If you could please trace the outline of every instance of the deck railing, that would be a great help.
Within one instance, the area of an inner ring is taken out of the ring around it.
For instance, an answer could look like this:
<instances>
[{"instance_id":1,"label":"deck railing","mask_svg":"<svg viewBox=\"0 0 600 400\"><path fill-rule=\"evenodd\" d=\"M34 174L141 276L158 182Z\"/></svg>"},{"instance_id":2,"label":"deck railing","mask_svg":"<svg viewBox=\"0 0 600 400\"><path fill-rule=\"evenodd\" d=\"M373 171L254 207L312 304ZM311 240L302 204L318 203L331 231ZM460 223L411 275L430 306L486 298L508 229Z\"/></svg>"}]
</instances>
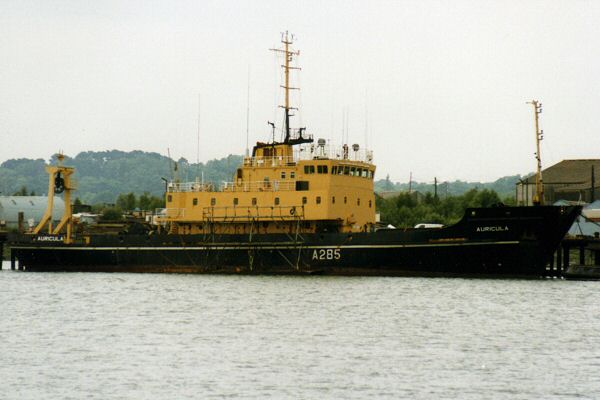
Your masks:
<instances>
[{"instance_id":1,"label":"deck railing","mask_svg":"<svg viewBox=\"0 0 600 400\"><path fill-rule=\"evenodd\" d=\"M344 160L357 161L371 164L373 161L373 151L366 149L360 149L354 151L352 146L338 146L331 144L326 144L321 146L313 144L301 146L294 151L294 159L299 160L330 159L335 160Z\"/></svg>"},{"instance_id":2,"label":"deck railing","mask_svg":"<svg viewBox=\"0 0 600 400\"><path fill-rule=\"evenodd\" d=\"M211 183L187 182L169 182L167 186L167 192L209 192L215 191L214 185Z\"/></svg>"},{"instance_id":3,"label":"deck railing","mask_svg":"<svg viewBox=\"0 0 600 400\"><path fill-rule=\"evenodd\" d=\"M269 221L303 219L304 215L304 206L230 206L226 207L203 207L203 218L210 221L237 222L256 220L262 221L267 220Z\"/></svg>"},{"instance_id":4,"label":"deck railing","mask_svg":"<svg viewBox=\"0 0 600 400\"><path fill-rule=\"evenodd\" d=\"M292 166L297 165L293 156L275 156L273 157L244 157L244 166L263 167L273 167L288 166Z\"/></svg>"},{"instance_id":5,"label":"deck railing","mask_svg":"<svg viewBox=\"0 0 600 400\"><path fill-rule=\"evenodd\" d=\"M263 167L271 167L292 166L296 165L297 161L304 160L325 159L357 161L371 164L373 160L373 151L366 149L359 149L354 151L352 146L338 146L327 144L320 146L313 143L299 146L295 148L293 156L251 157L244 157L244 166Z\"/></svg>"},{"instance_id":6,"label":"deck railing","mask_svg":"<svg viewBox=\"0 0 600 400\"><path fill-rule=\"evenodd\" d=\"M268 192L285 191L290 191L295 190L295 181L253 181L251 182L244 182L240 183L230 182L224 182L221 186L221 191L226 192L255 192L264 191Z\"/></svg>"}]
</instances>

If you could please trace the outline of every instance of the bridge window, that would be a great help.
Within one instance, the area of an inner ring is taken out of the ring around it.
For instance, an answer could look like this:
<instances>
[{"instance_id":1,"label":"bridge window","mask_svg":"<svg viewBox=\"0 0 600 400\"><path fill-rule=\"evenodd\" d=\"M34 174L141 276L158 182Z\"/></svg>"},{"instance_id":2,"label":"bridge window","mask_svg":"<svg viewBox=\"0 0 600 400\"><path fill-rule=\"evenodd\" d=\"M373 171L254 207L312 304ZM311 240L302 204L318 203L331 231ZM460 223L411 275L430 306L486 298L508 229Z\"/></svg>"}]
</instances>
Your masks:
<instances>
[{"instance_id":1,"label":"bridge window","mask_svg":"<svg viewBox=\"0 0 600 400\"><path fill-rule=\"evenodd\" d=\"M350 168L349 166L345 166L344 169L344 175L350 175Z\"/></svg>"},{"instance_id":2,"label":"bridge window","mask_svg":"<svg viewBox=\"0 0 600 400\"><path fill-rule=\"evenodd\" d=\"M328 166L326 165L318 165L317 168L317 172L320 174L328 174Z\"/></svg>"},{"instance_id":3,"label":"bridge window","mask_svg":"<svg viewBox=\"0 0 600 400\"><path fill-rule=\"evenodd\" d=\"M351 167L350 171L350 175L352 176L356 176L356 169L355 167Z\"/></svg>"},{"instance_id":4,"label":"bridge window","mask_svg":"<svg viewBox=\"0 0 600 400\"><path fill-rule=\"evenodd\" d=\"M296 191L308 191L309 189L309 182L307 181L296 181Z\"/></svg>"},{"instance_id":5,"label":"bridge window","mask_svg":"<svg viewBox=\"0 0 600 400\"><path fill-rule=\"evenodd\" d=\"M313 165L305 165L304 168L304 173L307 174L314 174L315 172L315 166Z\"/></svg>"},{"instance_id":6,"label":"bridge window","mask_svg":"<svg viewBox=\"0 0 600 400\"><path fill-rule=\"evenodd\" d=\"M373 180L374 174L372 170L369 170L368 172L368 176L371 180L372 178Z\"/></svg>"},{"instance_id":7,"label":"bridge window","mask_svg":"<svg viewBox=\"0 0 600 400\"><path fill-rule=\"evenodd\" d=\"M336 175L337 173L337 166L332 166L332 175Z\"/></svg>"},{"instance_id":8,"label":"bridge window","mask_svg":"<svg viewBox=\"0 0 600 400\"><path fill-rule=\"evenodd\" d=\"M193 206L197 206L198 204L198 200L199 199L195 198L193 200Z\"/></svg>"}]
</instances>

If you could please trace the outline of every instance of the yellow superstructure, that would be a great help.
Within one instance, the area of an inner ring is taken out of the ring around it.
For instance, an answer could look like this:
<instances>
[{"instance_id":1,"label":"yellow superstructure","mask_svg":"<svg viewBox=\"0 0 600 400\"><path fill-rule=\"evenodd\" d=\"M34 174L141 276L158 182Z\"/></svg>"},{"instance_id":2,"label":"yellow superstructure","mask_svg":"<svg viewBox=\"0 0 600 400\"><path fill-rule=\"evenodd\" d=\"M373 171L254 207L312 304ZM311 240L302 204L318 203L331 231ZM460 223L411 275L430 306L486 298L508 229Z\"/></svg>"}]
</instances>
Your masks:
<instances>
[{"instance_id":1,"label":"yellow superstructure","mask_svg":"<svg viewBox=\"0 0 600 400\"><path fill-rule=\"evenodd\" d=\"M172 183L168 185L166 204L166 214L163 220L169 227L170 233L282 233L331 231L336 232L355 232L371 230L375 221L375 203L373 182L375 167L371 162L371 152L360 152L355 144L354 158L348 151L347 145L342 148L339 155L330 156L325 145L304 147L297 153L308 152L304 160L293 154L293 145L278 143L255 147L253 156L245 158L243 164L237 171L231 182L225 182L218 188L200 182Z\"/></svg>"},{"instance_id":2,"label":"yellow superstructure","mask_svg":"<svg viewBox=\"0 0 600 400\"><path fill-rule=\"evenodd\" d=\"M358 232L371 230L375 224L374 167L371 152L360 149L358 145L344 145L339 149L332 149L323 139L319 139L316 147L311 136L303 136L305 128L290 129L290 118L294 109L290 104L289 90L298 89L290 86L290 70L300 70L289 64L299 52L291 50L292 38L286 33L282 36L283 49L272 49L284 57L285 82L282 86L285 92L283 129L283 139L280 143L274 140L275 124L269 123L273 128L273 142L256 144L250 157L246 157L231 182L224 182L218 187L198 181L185 183L173 182L167 185L166 212L159 220L171 233L186 234L209 233L238 233L242 234L263 233L336 232Z\"/></svg>"}]
</instances>

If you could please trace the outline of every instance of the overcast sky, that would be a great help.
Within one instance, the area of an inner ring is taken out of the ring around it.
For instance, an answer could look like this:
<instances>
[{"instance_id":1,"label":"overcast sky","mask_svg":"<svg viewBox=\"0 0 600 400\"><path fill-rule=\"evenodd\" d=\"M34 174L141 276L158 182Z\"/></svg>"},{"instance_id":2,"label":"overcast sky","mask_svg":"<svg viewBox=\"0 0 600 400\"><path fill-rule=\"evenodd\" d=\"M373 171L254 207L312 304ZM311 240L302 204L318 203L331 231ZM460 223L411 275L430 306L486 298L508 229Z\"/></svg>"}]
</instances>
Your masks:
<instances>
[{"instance_id":1,"label":"overcast sky","mask_svg":"<svg viewBox=\"0 0 600 400\"><path fill-rule=\"evenodd\" d=\"M411 170L416 181L451 180L493 180L505 175L522 174L535 170L535 139L531 98L544 103L541 124L545 134L541 155L545 167L567 158L600 158L600 1L234 1L50 1L0 1L0 161L22 157L47 159L60 148L71 157L84 150L146 150L196 161L198 122L200 116L200 161L245 151L248 70L250 74L250 142L269 139L268 120L273 120L278 99L279 63L268 49L279 45L280 31L294 32L300 55L301 119L296 121L310 133L339 143L342 139L343 115L347 109L349 141L373 148L380 179L388 173L393 181L407 181Z\"/></svg>"}]
</instances>

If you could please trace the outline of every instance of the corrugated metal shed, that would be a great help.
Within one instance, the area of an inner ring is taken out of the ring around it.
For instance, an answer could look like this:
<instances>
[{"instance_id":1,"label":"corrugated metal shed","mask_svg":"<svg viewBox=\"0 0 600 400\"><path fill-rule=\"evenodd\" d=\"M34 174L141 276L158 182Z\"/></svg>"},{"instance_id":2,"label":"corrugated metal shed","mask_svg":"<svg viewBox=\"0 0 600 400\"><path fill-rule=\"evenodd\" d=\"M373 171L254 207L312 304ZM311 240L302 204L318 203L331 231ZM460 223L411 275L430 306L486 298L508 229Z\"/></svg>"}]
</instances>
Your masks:
<instances>
[{"instance_id":1,"label":"corrugated metal shed","mask_svg":"<svg viewBox=\"0 0 600 400\"><path fill-rule=\"evenodd\" d=\"M592 166L594 169L594 180L593 184L596 198L600 197L600 159L573 159L571 160L564 160L543 170L542 174L544 186L544 197L545 203L551 203L561 199L587 202L591 201L592 175ZM517 183L517 201L519 205L532 205L533 198L535 194L535 174Z\"/></svg>"},{"instance_id":2,"label":"corrugated metal shed","mask_svg":"<svg viewBox=\"0 0 600 400\"><path fill-rule=\"evenodd\" d=\"M33 219L33 224L37 225L45 213L48 201L48 197L44 196L0 196L0 221L4 221L7 228L18 228L18 213L23 211L26 227L29 220ZM54 198L53 219L58 222L65 213L65 204L62 198L57 196Z\"/></svg>"}]
</instances>

